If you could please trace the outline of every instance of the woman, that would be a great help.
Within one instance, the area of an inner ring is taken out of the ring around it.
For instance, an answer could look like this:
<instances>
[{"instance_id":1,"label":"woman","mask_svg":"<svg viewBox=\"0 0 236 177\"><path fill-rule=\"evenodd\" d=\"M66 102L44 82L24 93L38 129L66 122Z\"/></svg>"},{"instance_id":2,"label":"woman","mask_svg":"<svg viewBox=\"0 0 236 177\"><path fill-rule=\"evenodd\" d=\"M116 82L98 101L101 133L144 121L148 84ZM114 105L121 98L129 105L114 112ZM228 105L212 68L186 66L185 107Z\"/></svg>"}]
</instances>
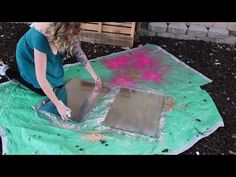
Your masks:
<instances>
[{"instance_id":1,"label":"woman","mask_svg":"<svg viewBox=\"0 0 236 177\"><path fill-rule=\"evenodd\" d=\"M26 33L22 36L17 45L16 54L16 58L17 64L19 71L15 71L11 69L5 65L0 66L0 75L4 76L5 75L10 79L15 79L17 80L30 89L41 95L48 97L56 107L58 112L63 119L68 119L67 115L68 111L71 112L70 108L67 107L58 99L53 90L56 88L62 87L64 83L64 73L61 55L65 50L71 55L75 56L75 57L88 71L91 75L95 81L96 86L101 88L102 84L101 79L97 76L86 57L80 46L78 38L79 34L80 26L80 22L36 22L31 27Z\"/></svg>"}]
</instances>

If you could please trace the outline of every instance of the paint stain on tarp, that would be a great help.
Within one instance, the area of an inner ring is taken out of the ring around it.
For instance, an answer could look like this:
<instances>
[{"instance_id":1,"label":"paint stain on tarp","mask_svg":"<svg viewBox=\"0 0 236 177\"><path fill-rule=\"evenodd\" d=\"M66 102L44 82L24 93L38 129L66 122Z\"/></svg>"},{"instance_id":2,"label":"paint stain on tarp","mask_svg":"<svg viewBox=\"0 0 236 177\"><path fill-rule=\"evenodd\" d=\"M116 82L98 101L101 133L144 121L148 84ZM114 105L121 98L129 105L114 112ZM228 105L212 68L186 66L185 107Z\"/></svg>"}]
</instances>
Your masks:
<instances>
[{"instance_id":1,"label":"paint stain on tarp","mask_svg":"<svg viewBox=\"0 0 236 177\"><path fill-rule=\"evenodd\" d=\"M135 86L135 84L129 76L119 76L117 77L113 80L110 82L114 85L121 86L119 85L126 86L131 86L131 87Z\"/></svg>"},{"instance_id":2,"label":"paint stain on tarp","mask_svg":"<svg viewBox=\"0 0 236 177\"><path fill-rule=\"evenodd\" d=\"M140 71L137 70L132 68L128 68L130 69L127 69L127 74L131 79L135 81L138 80L140 80L138 79L142 76L141 75Z\"/></svg>"},{"instance_id":3,"label":"paint stain on tarp","mask_svg":"<svg viewBox=\"0 0 236 177\"><path fill-rule=\"evenodd\" d=\"M147 53L149 51L145 51L139 52L141 51L137 52L136 52L131 55L127 56L118 56L109 60L110 59L103 60L103 64L109 69L113 71L114 75L114 76L109 82L114 85L117 86L124 86L131 87L133 88L137 86L137 82L144 82L148 81L149 82L153 82L159 85L162 79L163 81L163 77L166 72L166 67L161 66L159 62L158 61L161 56L153 58Z\"/></svg>"},{"instance_id":4,"label":"paint stain on tarp","mask_svg":"<svg viewBox=\"0 0 236 177\"><path fill-rule=\"evenodd\" d=\"M108 60L104 61L105 66L110 69L120 68L123 67L127 67L129 65L130 57L131 56L121 56L123 57L118 57L111 59L113 60Z\"/></svg>"},{"instance_id":5,"label":"paint stain on tarp","mask_svg":"<svg viewBox=\"0 0 236 177\"><path fill-rule=\"evenodd\" d=\"M143 79L148 81L152 81L155 82L160 83L161 79L161 75L160 75L153 71L149 70L145 71L144 71L143 75Z\"/></svg>"},{"instance_id":6,"label":"paint stain on tarp","mask_svg":"<svg viewBox=\"0 0 236 177\"><path fill-rule=\"evenodd\" d=\"M38 135L33 135L33 137L36 137L41 138L41 136L40 135L36 136Z\"/></svg>"},{"instance_id":7,"label":"paint stain on tarp","mask_svg":"<svg viewBox=\"0 0 236 177\"><path fill-rule=\"evenodd\" d=\"M135 56L136 60L133 66L134 66L135 69L140 69L138 70L143 69L144 69L144 68L152 66L154 63L154 61L150 58L149 57L142 54L136 54Z\"/></svg>"},{"instance_id":8,"label":"paint stain on tarp","mask_svg":"<svg viewBox=\"0 0 236 177\"><path fill-rule=\"evenodd\" d=\"M169 99L166 99L165 103L164 110L168 111L172 111L174 106L176 102L176 100L172 98L167 98Z\"/></svg>"},{"instance_id":9,"label":"paint stain on tarp","mask_svg":"<svg viewBox=\"0 0 236 177\"><path fill-rule=\"evenodd\" d=\"M169 150L170 149L166 149L162 150L162 152L168 152Z\"/></svg>"},{"instance_id":10,"label":"paint stain on tarp","mask_svg":"<svg viewBox=\"0 0 236 177\"><path fill-rule=\"evenodd\" d=\"M194 128L198 134L203 135L205 134L203 133L195 127ZM197 136L198 138L198 135Z\"/></svg>"},{"instance_id":11,"label":"paint stain on tarp","mask_svg":"<svg viewBox=\"0 0 236 177\"><path fill-rule=\"evenodd\" d=\"M107 142L104 140L100 140L101 145L102 144L105 144Z\"/></svg>"},{"instance_id":12,"label":"paint stain on tarp","mask_svg":"<svg viewBox=\"0 0 236 177\"><path fill-rule=\"evenodd\" d=\"M80 135L81 137L86 139L89 140L89 141L94 143L95 142L101 141L105 141L102 135L98 133L91 132L87 134L84 134Z\"/></svg>"}]
</instances>

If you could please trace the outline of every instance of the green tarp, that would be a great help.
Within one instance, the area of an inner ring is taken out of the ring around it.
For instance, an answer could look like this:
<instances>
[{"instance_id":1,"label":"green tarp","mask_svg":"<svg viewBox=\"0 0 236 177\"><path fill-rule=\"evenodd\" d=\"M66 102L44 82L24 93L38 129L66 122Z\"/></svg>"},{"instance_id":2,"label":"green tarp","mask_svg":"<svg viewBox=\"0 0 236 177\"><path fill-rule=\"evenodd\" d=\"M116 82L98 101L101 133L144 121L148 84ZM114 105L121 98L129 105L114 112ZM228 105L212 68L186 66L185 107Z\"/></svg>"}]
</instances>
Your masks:
<instances>
[{"instance_id":1,"label":"green tarp","mask_svg":"<svg viewBox=\"0 0 236 177\"><path fill-rule=\"evenodd\" d=\"M47 99L34 93L20 84L9 82L0 84L0 134L2 138L3 150L3 154L178 154L188 149L200 139L212 133L219 127L224 126L223 121L213 101L206 91L203 90L199 87L212 81L186 65L160 47L153 45L145 45L145 46L98 58L90 62L104 83L109 83L113 86L120 86L136 88L146 91L157 91L175 100L172 110L166 113L160 139L157 141L149 141L145 139L126 136L118 133L101 133L102 125L97 123L96 118L105 111L107 100L115 95L106 95L101 103L94 108L92 113L87 116L86 126L76 131L68 130L54 126L50 121L40 116L32 107ZM79 78L83 80L93 81L89 73L79 64L65 66L65 83L74 78ZM83 136L92 132L97 132L103 137L105 141L96 141L94 142ZM117 81L118 77L123 79ZM147 57L150 60L146 61ZM150 77L150 71L152 76Z\"/></svg>"}]
</instances>

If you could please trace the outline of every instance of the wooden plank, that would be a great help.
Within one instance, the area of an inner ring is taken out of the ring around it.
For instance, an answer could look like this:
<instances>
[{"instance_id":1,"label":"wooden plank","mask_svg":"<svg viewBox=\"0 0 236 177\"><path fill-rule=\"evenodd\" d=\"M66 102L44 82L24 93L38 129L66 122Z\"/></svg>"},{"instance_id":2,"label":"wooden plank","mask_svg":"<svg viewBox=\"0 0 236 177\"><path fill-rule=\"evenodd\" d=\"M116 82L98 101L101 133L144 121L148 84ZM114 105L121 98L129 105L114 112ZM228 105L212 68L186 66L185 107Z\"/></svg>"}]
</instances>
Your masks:
<instances>
[{"instance_id":1,"label":"wooden plank","mask_svg":"<svg viewBox=\"0 0 236 177\"><path fill-rule=\"evenodd\" d=\"M86 22L89 24L99 24L99 22Z\"/></svg>"},{"instance_id":2,"label":"wooden plank","mask_svg":"<svg viewBox=\"0 0 236 177\"><path fill-rule=\"evenodd\" d=\"M117 22L104 22L102 23L106 25L117 26L130 27L133 25L129 22L127 23L123 22L125 23Z\"/></svg>"},{"instance_id":3,"label":"wooden plank","mask_svg":"<svg viewBox=\"0 0 236 177\"><path fill-rule=\"evenodd\" d=\"M103 25L103 32L117 33L122 34L131 34L131 29L130 28L122 27L115 26Z\"/></svg>"},{"instance_id":4,"label":"wooden plank","mask_svg":"<svg viewBox=\"0 0 236 177\"><path fill-rule=\"evenodd\" d=\"M99 33L88 31L81 31L80 34L80 40L86 42L98 43L99 44L113 45L125 47L132 47L133 45L133 38L132 38L129 36L114 34L109 34Z\"/></svg>"},{"instance_id":5,"label":"wooden plank","mask_svg":"<svg viewBox=\"0 0 236 177\"><path fill-rule=\"evenodd\" d=\"M99 31L99 26L100 25L96 24L82 23L81 26L81 30L88 30Z\"/></svg>"},{"instance_id":6,"label":"wooden plank","mask_svg":"<svg viewBox=\"0 0 236 177\"><path fill-rule=\"evenodd\" d=\"M131 37L134 38L135 32L136 23L134 22L133 21L131 28Z\"/></svg>"}]
</instances>

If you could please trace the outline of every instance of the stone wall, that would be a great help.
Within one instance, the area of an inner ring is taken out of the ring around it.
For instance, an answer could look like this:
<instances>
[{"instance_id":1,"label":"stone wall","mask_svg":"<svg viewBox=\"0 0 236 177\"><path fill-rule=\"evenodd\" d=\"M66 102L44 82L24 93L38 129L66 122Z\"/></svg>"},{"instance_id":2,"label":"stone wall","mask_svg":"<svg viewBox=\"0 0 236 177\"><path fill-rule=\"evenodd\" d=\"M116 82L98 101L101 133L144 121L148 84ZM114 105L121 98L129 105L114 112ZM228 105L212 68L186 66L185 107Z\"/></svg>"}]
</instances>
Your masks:
<instances>
[{"instance_id":1,"label":"stone wall","mask_svg":"<svg viewBox=\"0 0 236 177\"><path fill-rule=\"evenodd\" d=\"M141 25L140 34L142 36L158 36L172 38L188 40L200 40L227 44L235 46L236 42L236 22L181 22L153 22L145 23L145 22Z\"/></svg>"}]
</instances>

